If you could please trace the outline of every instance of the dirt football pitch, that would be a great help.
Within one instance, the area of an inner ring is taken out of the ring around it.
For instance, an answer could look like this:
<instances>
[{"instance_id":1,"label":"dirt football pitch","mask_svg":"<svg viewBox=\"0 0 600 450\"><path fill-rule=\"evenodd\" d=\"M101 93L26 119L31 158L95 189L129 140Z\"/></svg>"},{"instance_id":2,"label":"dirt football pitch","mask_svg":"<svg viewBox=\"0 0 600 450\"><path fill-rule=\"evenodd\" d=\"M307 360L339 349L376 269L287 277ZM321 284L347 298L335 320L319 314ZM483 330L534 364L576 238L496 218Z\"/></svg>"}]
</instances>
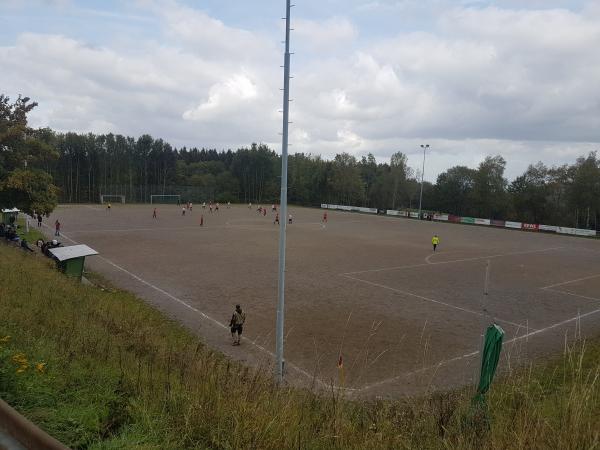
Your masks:
<instances>
[{"instance_id":1,"label":"dirt football pitch","mask_svg":"<svg viewBox=\"0 0 600 450\"><path fill-rule=\"evenodd\" d=\"M323 210L292 207L293 224L288 226L285 328L286 378L295 383L324 387L342 384L355 397L396 396L473 383L477 373L483 326L494 320L506 333L500 368L504 370L530 360L560 352L567 341L600 335L600 241L566 236L328 211L328 223L322 224ZM196 205L182 217L180 206L156 204L158 219L152 219L153 205L115 205L109 211L101 205L62 205L46 221L50 226L57 218L62 223L63 244L84 243L99 251L99 256L87 258L87 267L106 276L117 286L132 291L200 335L207 344L248 365L272 366L277 296L278 230L272 211L264 216L239 204L213 213ZM232 347L227 324L237 302L248 313L241 347ZM490 264L489 295L483 296L486 264ZM432 252L431 237L438 233L441 243L436 252ZM341 354L344 372L337 366Z\"/></svg>"}]
</instances>

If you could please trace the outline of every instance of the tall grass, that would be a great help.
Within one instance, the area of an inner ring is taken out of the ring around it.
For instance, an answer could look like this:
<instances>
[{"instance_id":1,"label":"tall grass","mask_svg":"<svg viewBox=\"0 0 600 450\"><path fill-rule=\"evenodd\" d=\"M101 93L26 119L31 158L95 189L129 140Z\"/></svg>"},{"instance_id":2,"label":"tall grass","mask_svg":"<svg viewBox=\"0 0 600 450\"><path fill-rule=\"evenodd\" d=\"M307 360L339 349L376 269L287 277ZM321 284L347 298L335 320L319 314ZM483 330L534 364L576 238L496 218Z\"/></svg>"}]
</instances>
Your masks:
<instances>
[{"instance_id":1,"label":"tall grass","mask_svg":"<svg viewBox=\"0 0 600 450\"><path fill-rule=\"evenodd\" d=\"M289 387L277 388L266 371L242 366L205 347L197 338L127 292L83 286L57 273L47 261L0 244L0 396L54 436L73 448L116 449L258 448L263 449L307 448L315 449L446 448L598 448L600 424L599 343L578 343L566 348L564 356L554 362L513 372L493 385L489 398L489 427L463 419L469 414L471 393L469 389L395 401L349 401L337 390L319 393Z\"/></svg>"},{"instance_id":2,"label":"tall grass","mask_svg":"<svg viewBox=\"0 0 600 450\"><path fill-rule=\"evenodd\" d=\"M37 240L40 239L46 240L47 239L41 231L37 226L37 221L29 219L29 232L26 231L27 227L25 222L27 218L19 217L17 221L19 226L18 233L22 239L26 239L28 243L32 246L34 246Z\"/></svg>"}]
</instances>

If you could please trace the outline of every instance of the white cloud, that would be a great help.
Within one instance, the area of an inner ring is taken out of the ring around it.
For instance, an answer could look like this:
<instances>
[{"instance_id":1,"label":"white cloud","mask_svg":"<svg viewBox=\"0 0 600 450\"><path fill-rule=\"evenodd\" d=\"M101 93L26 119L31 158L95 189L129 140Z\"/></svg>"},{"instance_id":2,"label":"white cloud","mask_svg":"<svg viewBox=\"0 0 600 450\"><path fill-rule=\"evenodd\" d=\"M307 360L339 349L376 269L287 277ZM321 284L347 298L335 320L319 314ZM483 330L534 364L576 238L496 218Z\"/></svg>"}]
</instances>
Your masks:
<instances>
[{"instance_id":1,"label":"white cloud","mask_svg":"<svg viewBox=\"0 0 600 450\"><path fill-rule=\"evenodd\" d=\"M562 9L530 10L489 7L440 7L448 2L438 0L432 29L388 32L387 37L372 38L348 18L294 19L293 46L301 51L292 60L292 93L290 137L293 151L331 156L345 150L358 156L371 152L382 160L399 150L407 153L413 166L420 166L420 142L432 144L426 174L429 180L453 164L475 165L487 154L502 153L507 160L510 177L539 159L549 164L573 161L576 156L597 148L600 140L600 10L591 1L581 13ZM32 115L33 124L62 130L106 132L110 131L132 135L148 133L178 145L214 146L225 149L260 141L280 147L281 114L282 50L275 35L233 26L206 13L174 2L148 0L140 3L160 30L142 40L108 39L100 46L90 46L82 36L23 32L7 45L0 43L0 85L8 95L25 94L41 103ZM376 14L379 8L424 8L423 3L408 1L400 2L372 2L368 14Z\"/></svg>"},{"instance_id":2,"label":"white cloud","mask_svg":"<svg viewBox=\"0 0 600 450\"><path fill-rule=\"evenodd\" d=\"M340 145L344 147L348 152L352 148L356 148L360 147L363 143L363 139L357 134L347 127L346 129L338 130L337 135Z\"/></svg>"},{"instance_id":3,"label":"white cloud","mask_svg":"<svg viewBox=\"0 0 600 450\"><path fill-rule=\"evenodd\" d=\"M181 5L173 1L161 1L149 2L150 7L162 21L163 30L176 44L184 47L189 51L204 58L213 58L223 61L265 62L270 60L279 53L276 43L258 33L230 26L200 10Z\"/></svg>"},{"instance_id":4,"label":"white cloud","mask_svg":"<svg viewBox=\"0 0 600 450\"><path fill-rule=\"evenodd\" d=\"M210 88L208 98L194 109L187 110L183 114L183 118L187 120L207 120L222 119L224 114L228 114L240 107L257 99L259 93L259 89L256 83L248 76L244 74L236 74L214 85Z\"/></svg>"},{"instance_id":5,"label":"white cloud","mask_svg":"<svg viewBox=\"0 0 600 450\"><path fill-rule=\"evenodd\" d=\"M301 92L313 91L310 96L297 95L311 100L307 105L301 104L312 113L301 118L308 121L353 121L353 129L376 148L373 141L417 137L456 139L477 139L488 138L505 141L533 142L540 141L588 142L600 140L600 90L594 80L600 75L600 54L593 49L600 46L600 23L587 20L568 11L508 12L490 8L450 13L443 23L450 37L427 33L407 33L379 41L344 60L316 60L306 69L308 81L301 84ZM568 35L567 43L557 46L553 45L556 38L540 36L530 39L522 33L530 29L529 34ZM317 81L314 73L327 73L327 78ZM552 28L543 27L547 20L552 24ZM307 123L301 122L303 128L310 128ZM524 16L521 23L516 19Z\"/></svg>"}]
</instances>

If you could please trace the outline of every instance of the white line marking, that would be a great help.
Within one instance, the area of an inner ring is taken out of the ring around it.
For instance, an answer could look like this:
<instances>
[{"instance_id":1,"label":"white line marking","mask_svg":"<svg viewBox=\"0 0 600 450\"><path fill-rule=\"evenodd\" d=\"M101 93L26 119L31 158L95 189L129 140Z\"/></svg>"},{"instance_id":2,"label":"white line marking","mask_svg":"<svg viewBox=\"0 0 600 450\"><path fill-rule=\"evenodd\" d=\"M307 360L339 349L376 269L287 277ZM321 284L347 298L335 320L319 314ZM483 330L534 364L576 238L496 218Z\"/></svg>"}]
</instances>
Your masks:
<instances>
[{"instance_id":1,"label":"white line marking","mask_svg":"<svg viewBox=\"0 0 600 450\"><path fill-rule=\"evenodd\" d=\"M216 325L224 329L229 329L226 325L211 317L201 311L169 293L136 275L127 270L108 259L101 256L97 255L98 258L104 261L117 269L122 271L133 278L141 283L150 287L159 292L167 297L200 314L203 318L212 322ZM259 346L256 346L269 353L271 353Z\"/></svg>"},{"instance_id":2,"label":"white line marking","mask_svg":"<svg viewBox=\"0 0 600 450\"><path fill-rule=\"evenodd\" d=\"M596 309L587 313L576 316L554 324L544 328L537 330L531 332L524 335L513 338L504 343L507 344L536 335L572 322L599 313L600 309Z\"/></svg>"},{"instance_id":3,"label":"white line marking","mask_svg":"<svg viewBox=\"0 0 600 450\"><path fill-rule=\"evenodd\" d=\"M573 293L571 292L561 290L549 288L545 288L544 290L548 290L549 291L568 295L581 298L595 301L600 302L600 298L596 298L582 295Z\"/></svg>"},{"instance_id":4,"label":"white line marking","mask_svg":"<svg viewBox=\"0 0 600 450\"><path fill-rule=\"evenodd\" d=\"M425 260L427 263L428 264L435 264L430 261L430 259L434 256L439 254L446 255L456 253L460 253L460 251L451 251L449 252L434 252L429 255L425 258Z\"/></svg>"},{"instance_id":5,"label":"white line marking","mask_svg":"<svg viewBox=\"0 0 600 450\"><path fill-rule=\"evenodd\" d=\"M484 256L461 259L445 261L418 264L402 266L373 269L358 271L344 273L339 275L351 275L365 273L378 272L412 268L423 267L430 265L448 264L460 262L474 261L479 260L503 257L509 256L526 254L544 252L560 249L564 247L554 247L538 250L516 252Z\"/></svg>"},{"instance_id":6,"label":"white line marking","mask_svg":"<svg viewBox=\"0 0 600 450\"><path fill-rule=\"evenodd\" d=\"M197 313L203 318L211 322L222 329L228 330L229 327L182 300L178 298L166 291L150 283L111 261L99 255L97 256L111 265L127 274L141 283L146 285L154 289L169 298L177 302L191 310ZM310 380L314 379L323 386L328 386L316 377L292 363L286 361L286 365L305 376ZM251 344L261 351L273 358L275 358L275 354L269 350L246 337L242 336L242 340Z\"/></svg>"},{"instance_id":7,"label":"white line marking","mask_svg":"<svg viewBox=\"0 0 600 450\"><path fill-rule=\"evenodd\" d=\"M434 365L426 367L410 372L386 379L364 386L362 388L356 389L356 392L362 392L382 385L391 383L395 381L425 372L459 360L465 359L479 354L479 350L473 352L455 357L450 359L441 361Z\"/></svg>"},{"instance_id":8,"label":"white line marking","mask_svg":"<svg viewBox=\"0 0 600 450\"><path fill-rule=\"evenodd\" d=\"M477 355L481 352L478 350L473 352L442 361L434 365L403 374L377 382L370 384L356 390L357 393L361 392L386 384L431 370L456 361L472 357ZM580 315L574 317L538 330L513 338L504 342L505 345L543 333L550 330L567 324L571 322L580 320L586 317L599 313L600 309L596 309L587 313Z\"/></svg>"},{"instance_id":9,"label":"white line marking","mask_svg":"<svg viewBox=\"0 0 600 450\"><path fill-rule=\"evenodd\" d=\"M573 280L555 284L542 287L541 289L548 289L568 284L576 283L577 282L586 280L598 277L600 277L600 274L598 274L594 275L588 276Z\"/></svg>"},{"instance_id":10,"label":"white line marking","mask_svg":"<svg viewBox=\"0 0 600 450\"><path fill-rule=\"evenodd\" d=\"M179 303L189 309L197 313L203 318L209 321L220 328L228 330L229 327L194 307L164 290L150 283L138 276L118 265L108 259L101 256L97 255L98 258L118 269L122 271L141 283L157 291L167 297ZM286 365L308 378L310 380L314 380L323 387L327 387L328 385L320 379L288 361L286 361ZM243 335L242 339L273 358L275 358L275 354L264 347L256 343ZM61 234L61 236L75 244L79 243L65 235L66 234Z\"/></svg>"},{"instance_id":11,"label":"white line marking","mask_svg":"<svg viewBox=\"0 0 600 450\"><path fill-rule=\"evenodd\" d=\"M381 284L369 281L354 277L344 274L343 277L368 284L374 286L382 288L400 294L417 298L426 301L442 305L468 313L473 314L479 316L483 316L483 314L479 312L464 308L444 302L426 297L406 291L399 290L386 285ZM522 328L524 326L522 324L518 324L510 321L497 318L495 318L496 321L508 324L514 326L518 328Z\"/></svg>"}]
</instances>

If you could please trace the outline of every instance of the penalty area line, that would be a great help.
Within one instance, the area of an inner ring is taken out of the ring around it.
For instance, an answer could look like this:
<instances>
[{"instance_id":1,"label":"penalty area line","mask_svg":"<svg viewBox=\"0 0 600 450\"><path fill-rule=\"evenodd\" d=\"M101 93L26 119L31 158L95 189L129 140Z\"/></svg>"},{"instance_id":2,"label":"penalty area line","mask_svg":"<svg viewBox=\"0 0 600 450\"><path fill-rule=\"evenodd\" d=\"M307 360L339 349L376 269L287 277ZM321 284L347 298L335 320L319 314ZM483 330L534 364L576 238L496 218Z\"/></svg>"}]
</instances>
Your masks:
<instances>
[{"instance_id":1,"label":"penalty area line","mask_svg":"<svg viewBox=\"0 0 600 450\"><path fill-rule=\"evenodd\" d=\"M369 281L348 275L344 274L342 276L349 279L365 283L377 287L391 291L397 294L414 297L419 299L425 301L441 305L467 313L479 316L484 316L484 314L482 313L448 303L433 299L413 293L396 289L386 285ZM495 317L494 320L499 322L514 326L518 329L524 328L523 324L518 324L513 322Z\"/></svg>"},{"instance_id":2,"label":"penalty area line","mask_svg":"<svg viewBox=\"0 0 600 450\"><path fill-rule=\"evenodd\" d=\"M552 292L559 293L579 298L581 298L598 302L600 302L600 298L591 297L578 294L566 291L555 289L549 288L545 288L547 289L542 289Z\"/></svg>"},{"instance_id":3,"label":"penalty area line","mask_svg":"<svg viewBox=\"0 0 600 450\"><path fill-rule=\"evenodd\" d=\"M594 274L596 275L592 275L572 280L554 284L542 287L540 288L543 289L550 289L556 287L574 283L581 281L585 281L586 280L595 278L600 277L600 274Z\"/></svg>"},{"instance_id":4,"label":"penalty area line","mask_svg":"<svg viewBox=\"0 0 600 450\"><path fill-rule=\"evenodd\" d=\"M564 247L553 247L544 249L527 251L514 252L502 254L497 254L485 256L467 258L445 261L440 261L423 263L411 265L399 266L365 270L349 272L341 274L339 274L344 276L365 273L388 271L422 267L426 267L432 265L438 265L481 260L503 257L544 252L561 249Z\"/></svg>"},{"instance_id":5,"label":"penalty area line","mask_svg":"<svg viewBox=\"0 0 600 450\"><path fill-rule=\"evenodd\" d=\"M394 382L398 380L420 374L427 371L432 370L457 361L473 357L481 353L478 350L446 360L443 360L436 364L420 369L376 382L355 390L356 393L364 392L373 388ZM532 336L534 336L570 323L576 321L578 321L589 316L600 313L600 309L594 310L551 325L547 327L527 333L523 335L515 337L504 342L504 345L510 344L520 340L527 339Z\"/></svg>"}]
</instances>

